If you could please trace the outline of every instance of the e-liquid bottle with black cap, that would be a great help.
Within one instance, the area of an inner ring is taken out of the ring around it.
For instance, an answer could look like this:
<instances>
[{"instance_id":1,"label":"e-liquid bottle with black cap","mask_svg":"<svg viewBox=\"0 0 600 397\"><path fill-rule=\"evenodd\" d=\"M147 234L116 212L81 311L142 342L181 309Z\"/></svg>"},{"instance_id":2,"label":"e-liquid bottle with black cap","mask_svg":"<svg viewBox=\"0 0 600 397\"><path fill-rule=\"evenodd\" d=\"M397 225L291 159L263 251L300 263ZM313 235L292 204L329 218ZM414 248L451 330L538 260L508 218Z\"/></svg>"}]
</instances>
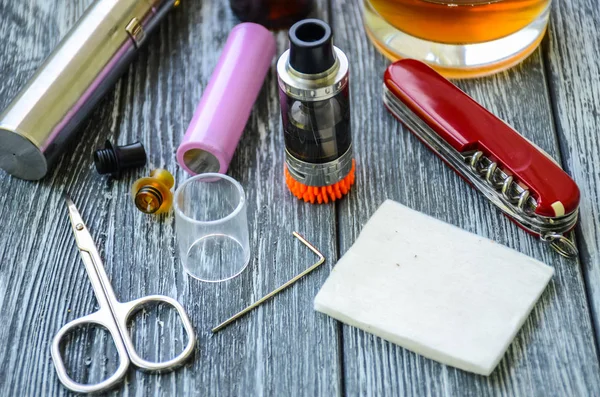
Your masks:
<instances>
[{"instance_id":1,"label":"e-liquid bottle with black cap","mask_svg":"<svg viewBox=\"0 0 600 397\"><path fill-rule=\"evenodd\" d=\"M348 62L344 53L333 45L331 27L319 19L305 19L292 26L289 32L290 47L279 59L277 67L285 145L285 174L287 186L296 197L312 203L325 203L339 199L348 192L354 182L355 164L353 157L350 121L350 105L348 75Z\"/></svg>"}]
</instances>

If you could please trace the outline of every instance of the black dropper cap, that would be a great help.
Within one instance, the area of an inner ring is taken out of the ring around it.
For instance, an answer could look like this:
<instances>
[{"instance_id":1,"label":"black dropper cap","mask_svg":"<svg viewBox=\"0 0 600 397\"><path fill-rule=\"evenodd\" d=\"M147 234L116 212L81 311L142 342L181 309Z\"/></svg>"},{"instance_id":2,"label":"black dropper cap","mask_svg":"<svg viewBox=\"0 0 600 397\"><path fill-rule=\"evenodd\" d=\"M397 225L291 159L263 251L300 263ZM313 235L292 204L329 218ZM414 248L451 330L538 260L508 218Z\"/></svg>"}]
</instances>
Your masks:
<instances>
[{"instance_id":1,"label":"black dropper cap","mask_svg":"<svg viewBox=\"0 0 600 397\"><path fill-rule=\"evenodd\" d=\"M329 69L334 65L335 61L332 38L332 32L330 26L322 20L316 19L305 19L298 22L291 27L289 31L290 48L289 61L291 67L298 72L305 74L316 74L324 72Z\"/></svg>"},{"instance_id":2,"label":"black dropper cap","mask_svg":"<svg viewBox=\"0 0 600 397\"><path fill-rule=\"evenodd\" d=\"M114 146L107 140L103 149L99 149L94 152L93 156L96 169L99 174L106 174L110 173L113 177L118 178L123 170L130 168L140 167L146 165L146 153L144 147L139 141L128 145L112 147Z\"/></svg>"}]
</instances>

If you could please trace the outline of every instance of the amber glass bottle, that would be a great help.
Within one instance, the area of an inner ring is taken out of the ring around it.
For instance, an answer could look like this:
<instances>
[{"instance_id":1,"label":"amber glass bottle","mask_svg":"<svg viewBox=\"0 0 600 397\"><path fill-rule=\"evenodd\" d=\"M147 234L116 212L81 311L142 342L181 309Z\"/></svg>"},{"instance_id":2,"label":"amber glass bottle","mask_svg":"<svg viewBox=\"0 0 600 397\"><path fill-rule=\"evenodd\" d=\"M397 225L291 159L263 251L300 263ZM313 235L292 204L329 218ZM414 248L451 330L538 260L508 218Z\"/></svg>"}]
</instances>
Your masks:
<instances>
[{"instance_id":1,"label":"amber glass bottle","mask_svg":"<svg viewBox=\"0 0 600 397\"><path fill-rule=\"evenodd\" d=\"M233 12L241 21L258 23L270 29L282 29L287 28L296 22L306 17L311 11L314 4L314 0L230 0L230 5Z\"/></svg>"}]
</instances>

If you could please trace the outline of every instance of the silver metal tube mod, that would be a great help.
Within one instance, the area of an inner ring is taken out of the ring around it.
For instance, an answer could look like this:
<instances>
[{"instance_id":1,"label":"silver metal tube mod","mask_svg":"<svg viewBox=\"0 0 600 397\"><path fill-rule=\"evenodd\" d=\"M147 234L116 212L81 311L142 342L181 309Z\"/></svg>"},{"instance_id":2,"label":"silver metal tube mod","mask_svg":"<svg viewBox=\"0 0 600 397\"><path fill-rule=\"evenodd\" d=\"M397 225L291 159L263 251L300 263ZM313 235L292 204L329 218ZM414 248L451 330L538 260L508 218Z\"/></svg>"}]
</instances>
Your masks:
<instances>
[{"instance_id":1,"label":"silver metal tube mod","mask_svg":"<svg viewBox=\"0 0 600 397\"><path fill-rule=\"evenodd\" d=\"M171 8L179 4L179 0L98 0L88 8L84 14L49 56L23 89L0 116L0 168L21 179L38 180L45 176L52 163L56 160L67 142L98 101L121 75L148 34Z\"/></svg>"}]
</instances>

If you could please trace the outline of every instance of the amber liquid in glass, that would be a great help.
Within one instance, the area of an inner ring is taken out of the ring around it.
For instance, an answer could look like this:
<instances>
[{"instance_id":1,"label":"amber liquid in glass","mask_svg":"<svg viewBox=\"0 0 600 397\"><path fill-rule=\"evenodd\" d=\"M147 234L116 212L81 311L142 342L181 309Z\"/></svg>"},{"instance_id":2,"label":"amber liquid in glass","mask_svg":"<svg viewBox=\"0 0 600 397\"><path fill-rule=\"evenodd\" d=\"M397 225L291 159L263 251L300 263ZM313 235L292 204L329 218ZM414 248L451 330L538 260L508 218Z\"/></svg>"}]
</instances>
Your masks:
<instances>
[{"instance_id":1,"label":"amber liquid in glass","mask_svg":"<svg viewBox=\"0 0 600 397\"><path fill-rule=\"evenodd\" d=\"M394 0L370 0L371 5L383 19L398 29L413 36L430 41L453 44L478 43L494 40L507 36L524 28L537 18L544 10L548 6L549 0L510 0L479 2L475 0L458 1Z\"/></svg>"}]
</instances>

